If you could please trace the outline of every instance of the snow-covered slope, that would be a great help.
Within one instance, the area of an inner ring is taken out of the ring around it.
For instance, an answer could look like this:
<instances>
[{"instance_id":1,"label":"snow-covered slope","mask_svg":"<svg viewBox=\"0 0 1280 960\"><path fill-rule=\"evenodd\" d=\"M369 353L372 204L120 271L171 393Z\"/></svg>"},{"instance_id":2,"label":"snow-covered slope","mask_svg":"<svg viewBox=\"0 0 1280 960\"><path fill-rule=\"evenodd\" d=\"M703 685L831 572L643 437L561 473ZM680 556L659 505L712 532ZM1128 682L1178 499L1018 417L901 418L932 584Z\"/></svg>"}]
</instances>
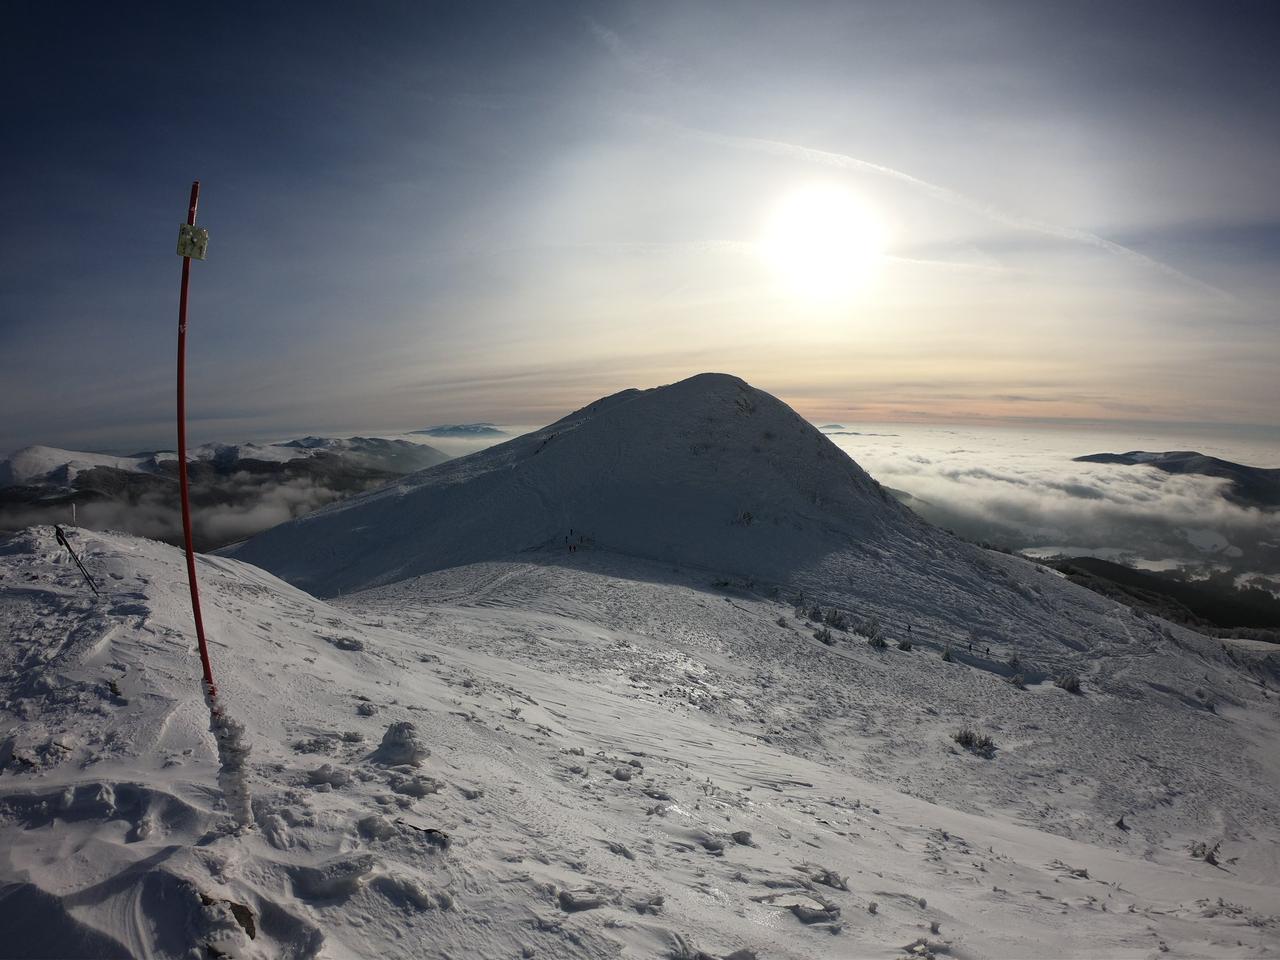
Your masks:
<instances>
[{"instance_id":1,"label":"snow-covered slope","mask_svg":"<svg viewBox=\"0 0 1280 960\"><path fill-rule=\"evenodd\" d=\"M270 463L285 463L324 454L334 454L372 468L400 472L420 470L450 458L430 445L408 441L361 437L341 438L308 437L297 440L273 444L215 442L188 449L189 460L230 468L246 460ZM160 466L164 461L176 461L176 452L160 451L124 457L32 445L17 451L0 461L0 488L12 486L73 486L79 474L97 468L108 468L129 473L170 473Z\"/></svg>"},{"instance_id":2,"label":"snow-covered slope","mask_svg":"<svg viewBox=\"0 0 1280 960\"><path fill-rule=\"evenodd\" d=\"M221 816L178 550L125 536L71 532L104 592L95 600L47 528L31 528L0 549L0 928L8 955L82 957L764 957L1270 957L1278 951L1277 699L1203 637L1141 618L1014 558L991 558L1014 589L1039 594L1046 634L1080 631L1089 643L1055 653L1086 676L1080 696L1040 682L1020 691L986 666L1019 650L1032 667L1056 645L1040 636L1012 637L989 657L968 656L964 627L927 616L916 619L914 650L876 649L850 631L823 645L786 602L692 572L591 550L449 569L327 604L233 559L199 560L219 688L251 741L255 827L236 835ZM427 754L408 766L378 748L387 727L408 721ZM888 579L864 582L866 608L903 620L912 603ZM997 751L987 760L956 748L951 735L965 725L994 736ZM1190 842L1221 840L1217 867L1189 855Z\"/></svg>"},{"instance_id":3,"label":"snow-covered slope","mask_svg":"<svg viewBox=\"0 0 1280 960\"><path fill-rule=\"evenodd\" d=\"M17 956L844 958L1266 957L1280 952L1279 666L1269 649L1221 643L1129 610L1022 559L976 549L922 523L786 406L733 378L708 374L668 387L607 397L546 429L268 532L237 552L338 599L325 603L238 559L205 556L198 562L220 694L251 744L252 828L236 834L219 807L214 753L197 679L181 553L148 540L71 531L103 593L95 599L44 526L0 544L0 925ZM991 742L971 753L955 739L965 729Z\"/></svg>"},{"instance_id":4,"label":"snow-covered slope","mask_svg":"<svg viewBox=\"0 0 1280 960\"><path fill-rule=\"evenodd\" d=\"M30 446L17 451L7 458L0 460L0 487L17 486L31 486L43 484L71 485L79 473L99 467L105 467L128 472L158 473L158 462L165 454L154 454L126 457L66 450L44 446Z\"/></svg>"},{"instance_id":5,"label":"snow-covered slope","mask_svg":"<svg viewBox=\"0 0 1280 960\"><path fill-rule=\"evenodd\" d=\"M583 536L595 547L624 554L773 579L790 578L828 555L854 547L915 550L939 537L902 507L829 440L780 401L732 376L706 373L669 386L644 391L630 390L602 399L538 431L407 478L401 482L277 526L231 552L319 595L332 595L456 565L575 543Z\"/></svg>"}]
</instances>

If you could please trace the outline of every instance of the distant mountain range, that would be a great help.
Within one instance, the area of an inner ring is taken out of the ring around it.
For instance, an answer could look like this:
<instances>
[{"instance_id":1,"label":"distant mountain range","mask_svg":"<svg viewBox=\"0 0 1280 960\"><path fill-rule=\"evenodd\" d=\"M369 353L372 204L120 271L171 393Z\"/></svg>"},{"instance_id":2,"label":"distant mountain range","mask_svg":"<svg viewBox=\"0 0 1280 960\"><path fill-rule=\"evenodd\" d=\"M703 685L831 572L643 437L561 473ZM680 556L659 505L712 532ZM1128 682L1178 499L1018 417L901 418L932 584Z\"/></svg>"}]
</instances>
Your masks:
<instances>
[{"instance_id":1,"label":"distant mountain range","mask_svg":"<svg viewBox=\"0 0 1280 960\"><path fill-rule=\"evenodd\" d=\"M408 441L361 437L341 438L307 437L276 444L210 443L188 451L197 547L208 550L249 536L269 526L448 460L449 456L429 445ZM0 461L0 530L17 529L37 523L72 522L73 509L77 524L97 529L117 529L173 543L181 542L181 531L177 489L177 456L173 451L155 451L119 456L33 445Z\"/></svg>"},{"instance_id":2,"label":"distant mountain range","mask_svg":"<svg viewBox=\"0 0 1280 960\"><path fill-rule=\"evenodd\" d=\"M1123 454L1101 453L1076 457L1075 462L1084 462L1149 466L1171 474L1194 474L1225 479L1231 482L1224 494L1228 500L1240 505L1268 509L1280 509L1280 470L1246 466L1192 451L1174 451L1158 453L1141 451L1132 451Z\"/></svg>"},{"instance_id":3,"label":"distant mountain range","mask_svg":"<svg viewBox=\"0 0 1280 960\"><path fill-rule=\"evenodd\" d=\"M495 424L487 422L447 425L439 425L412 432L416 434L442 438L489 438L507 436L506 432L498 428Z\"/></svg>"}]
</instances>

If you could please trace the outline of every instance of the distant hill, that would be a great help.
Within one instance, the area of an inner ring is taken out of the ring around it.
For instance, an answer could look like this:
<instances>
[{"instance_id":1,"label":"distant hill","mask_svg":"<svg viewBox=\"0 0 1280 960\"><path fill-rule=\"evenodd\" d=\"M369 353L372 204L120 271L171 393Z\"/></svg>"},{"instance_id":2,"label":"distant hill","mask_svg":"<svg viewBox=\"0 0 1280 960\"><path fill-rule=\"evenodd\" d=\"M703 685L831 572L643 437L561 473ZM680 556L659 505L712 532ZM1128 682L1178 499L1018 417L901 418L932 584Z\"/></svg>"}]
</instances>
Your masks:
<instances>
[{"instance_id":1,"label":"distant hill","mask_svg":"<svg viewBox=\"0 0 1280 960\"><path fill-rule=\"evenodd\" d=\"M442 438L490 438L507 436L506 432L498 428L495 424L486 422L479 423L448 425L439 425L412 432L416 434Z\"/></svg>"},{"instance_id":2,"label":"distant hill","mask_svg":"<svg viewBox=\"0 0 1280 960\"><path fill-rule=\"evenodd\" d=\"M1158 453L1139 451L1132 451L1124 454L1102 453L1075 457L1075 462L1084 462L1149 466L1171 474L1193 474L1225 479L1231 482L1225 494L1227 499L1240 505L1268 509L1280 509L1280 470L1255 467L1239 464L1191 451L1174 451Z\"/></svg>"},{"instance_id":3,"label":"distant hill","mask_svg":"<svg viewBox=\"0 0 1280 960\"><path fill-rule=\"evenodd\" d=\"M188 451L196 543L200 549L212 549L240 539L324 505L446 461L449 456L429 445L408 441L361 437L341 438L309 437L276 444L210 443ZM117 456L36 446L25 448L0 461L0 530L16 530L33 524L71 521L73 504L78 524L95 529L116 529L173 543L181 541L176 453L163 451Z\"/></svg>"}]
</instances>

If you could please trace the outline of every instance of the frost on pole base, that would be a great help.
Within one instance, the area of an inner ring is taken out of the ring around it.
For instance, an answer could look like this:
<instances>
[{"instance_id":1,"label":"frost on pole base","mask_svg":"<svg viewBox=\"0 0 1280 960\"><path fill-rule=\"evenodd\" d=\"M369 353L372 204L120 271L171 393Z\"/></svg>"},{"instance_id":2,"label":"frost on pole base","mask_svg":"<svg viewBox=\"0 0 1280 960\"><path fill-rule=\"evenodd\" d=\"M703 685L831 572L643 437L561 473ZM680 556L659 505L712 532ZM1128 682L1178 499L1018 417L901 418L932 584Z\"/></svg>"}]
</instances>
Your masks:
<instances>
[{"instance_id":1,"label":"frost on pole base","mask_svg":"<svg viewBox=\"0 0 1280 960\"><path fill-rule=\"evenodd\" d=\"M218 780L226 808L238 827L242 830L252 825L253 821L250 792L248 783L250 747L244 738L245 727L222 712L218 702L216 689L205 683L205 697L210 713L210 729L217 745L219 764Z\"/></svg>"}]
</instances>

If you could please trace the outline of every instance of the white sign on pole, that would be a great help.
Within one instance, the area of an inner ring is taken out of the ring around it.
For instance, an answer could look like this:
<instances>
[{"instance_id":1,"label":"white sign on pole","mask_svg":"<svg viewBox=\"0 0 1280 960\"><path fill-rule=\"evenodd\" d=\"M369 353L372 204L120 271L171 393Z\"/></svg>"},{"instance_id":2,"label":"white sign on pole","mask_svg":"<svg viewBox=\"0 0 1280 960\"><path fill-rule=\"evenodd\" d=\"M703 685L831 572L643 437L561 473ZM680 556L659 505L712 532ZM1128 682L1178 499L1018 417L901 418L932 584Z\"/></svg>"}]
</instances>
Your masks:
<instances>
[{"instance_id":1,"label":"white sign on pole","mask_svg":"<svg viewBox=\"0 0 1280 960\"><path fill-rule=\"evenodd\" d=\"M177 249L177 255L202 261L206 259L208 240L208 233L207 229L188 224L181 224L180 228Z\"/></svg>"}]
</instances>

